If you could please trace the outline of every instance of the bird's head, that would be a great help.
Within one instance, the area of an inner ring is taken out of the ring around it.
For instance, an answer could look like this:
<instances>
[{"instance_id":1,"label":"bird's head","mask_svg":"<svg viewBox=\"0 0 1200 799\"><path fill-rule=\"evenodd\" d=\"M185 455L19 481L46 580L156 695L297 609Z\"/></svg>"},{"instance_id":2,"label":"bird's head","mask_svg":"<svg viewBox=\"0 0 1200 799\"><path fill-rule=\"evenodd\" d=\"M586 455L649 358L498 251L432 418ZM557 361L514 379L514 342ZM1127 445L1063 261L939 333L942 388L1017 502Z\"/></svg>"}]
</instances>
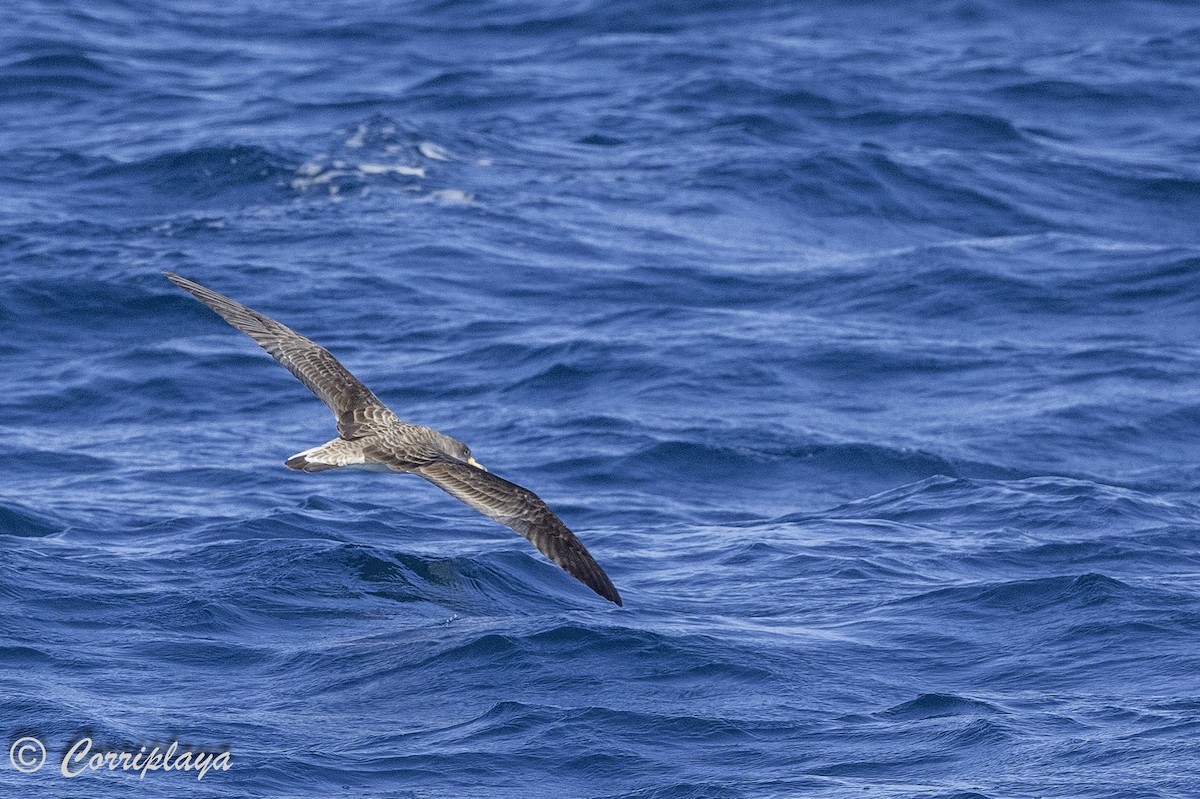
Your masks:
<instances>
[{"instance_id":1,"label":"bird's head","mask_svg":"<svg viewBox=\"0 0 1200 799\"><path fill-rule=\"evenodd\" d=\"M488 470L474 459L468 446L461 442L448 436L440 435L439 447L443 453L479 469L486 472Z\"/></svg>"}]
</instances>

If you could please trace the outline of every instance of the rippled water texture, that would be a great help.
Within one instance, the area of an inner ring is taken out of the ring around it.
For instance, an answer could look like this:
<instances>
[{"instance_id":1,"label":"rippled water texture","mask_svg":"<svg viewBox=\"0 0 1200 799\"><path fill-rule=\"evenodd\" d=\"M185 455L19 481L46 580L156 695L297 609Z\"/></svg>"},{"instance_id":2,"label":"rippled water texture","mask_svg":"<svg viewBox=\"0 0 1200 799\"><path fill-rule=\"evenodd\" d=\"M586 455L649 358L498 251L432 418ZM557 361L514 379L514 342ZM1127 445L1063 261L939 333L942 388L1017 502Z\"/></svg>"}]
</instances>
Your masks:
<instances>
[{"instance_id":1,"label":"rippled water texture","mask_svg":"<svg viewBox=\"0 0 1200 799\"><path fill-rule=\"evenodd\" d=\"M25 776L0 757L4 796L407 797L861 797L1155 799L1200 795L1200 11L1188 3L483 3L15 2L0 8L0 447L0 706L5 748L26 735L46 742L47 767ZM579 534L622 592L623 610L598 599L514 535L412 476L289 472L281 461L334 435L327 410L265 353L160 276L165 269L193 278L276 317L328 347L401 415L462 438L491 470L539 492ZM60 775L62 753L84 736L115 751L171 742L231 754L229 772Z\"/></svg>"}]
</instances>

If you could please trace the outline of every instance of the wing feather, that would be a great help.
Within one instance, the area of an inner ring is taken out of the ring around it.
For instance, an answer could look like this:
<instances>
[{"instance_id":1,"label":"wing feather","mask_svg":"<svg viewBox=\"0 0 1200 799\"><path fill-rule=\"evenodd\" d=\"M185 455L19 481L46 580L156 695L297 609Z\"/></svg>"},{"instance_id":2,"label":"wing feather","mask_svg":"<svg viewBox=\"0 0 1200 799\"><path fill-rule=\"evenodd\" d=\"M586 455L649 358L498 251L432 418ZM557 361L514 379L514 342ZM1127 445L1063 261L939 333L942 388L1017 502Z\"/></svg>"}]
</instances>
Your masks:
<instances>
[{"instance_id":1,"label":"wing feather","mask_svg":"<svg viewBox=\"0 0 1200 799\"><path fill-rule=\"evenodd\" d=\"M601 596L620 606L622 601L612 582L576 536L536 494L518 485L465 463L447 457L437 459L411 471L428 480L486 516L507 526L525 537L546 557Z\"/></svg>"},{"instance_id":2,"label":"wing feather","mask_svg":"<svg viewBox=\"0 0 1200 799\"><path fill-rule=\"evenodd\" d=\"M282 324L229 298L190 280L165 271L168 279L206 305L232 326L249 336L315 394L333 413L342 439L362 438L373 425L397 420L395 416L377 397L327 350Z\"/></svg>"}]
</instances>

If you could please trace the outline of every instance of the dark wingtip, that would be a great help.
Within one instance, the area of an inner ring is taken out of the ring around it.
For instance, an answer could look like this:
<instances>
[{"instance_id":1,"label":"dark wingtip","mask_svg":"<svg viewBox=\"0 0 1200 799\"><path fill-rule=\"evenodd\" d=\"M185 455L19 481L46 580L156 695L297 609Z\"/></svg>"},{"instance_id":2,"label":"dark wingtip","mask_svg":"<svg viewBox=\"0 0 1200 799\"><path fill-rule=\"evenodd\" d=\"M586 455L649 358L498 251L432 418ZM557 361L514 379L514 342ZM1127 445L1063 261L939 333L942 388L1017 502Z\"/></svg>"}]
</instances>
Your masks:
<instances>
[{"instance_id":1,"label":"dark wingtip","mask_svg":"<svg viewBox=\"0 0 1200 799\"><path fill-rule=\"evenodd\" d=\"M619 607L623 607L623 602L617 590L610 580L597 563L596 568L598 574L591 576L591 579L583 580L585 584L601 597L615 604Z\"/></svg>"},{"instance_id":2,"label":"dark wingtip","mask_svg":"<svg viewBox=\"0 0 1200 799\"><path fill-rule=\"evenodd\" d=\"M177 274L167 271L163 271L162 274L175 285L196 296L197 296L197 289L204 290L204 287Z\"/></svg>"}]
</instances>

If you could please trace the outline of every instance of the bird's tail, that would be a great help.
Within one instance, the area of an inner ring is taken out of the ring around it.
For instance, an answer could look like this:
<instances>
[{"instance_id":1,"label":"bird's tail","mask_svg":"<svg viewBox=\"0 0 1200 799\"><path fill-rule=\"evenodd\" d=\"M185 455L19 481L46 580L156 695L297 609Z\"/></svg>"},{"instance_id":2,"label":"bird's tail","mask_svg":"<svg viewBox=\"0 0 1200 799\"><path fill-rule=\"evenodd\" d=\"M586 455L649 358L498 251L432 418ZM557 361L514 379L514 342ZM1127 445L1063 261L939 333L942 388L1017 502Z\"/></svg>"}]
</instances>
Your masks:
<instances>
[{"instance_id":1,"label":"bird's tail","mask_svg":"<svg viewBox=\"0 0 1200 799\"><path fill-rule=\"evenodd\" d=\"M309 452L303 452L292 456L285 461L285 466L291 469L313 473L335 468L339 468L334 464L323 463L314 460L310 460L308 456Z\"/></svg>"},{"instance_id":2,"label":"bird's tail","mask_svg":"<svg viewBox=\"0 0 1200 799\"><path fill-rule=\"evenodd\" d=\"M348 467L369 468L372 464L368 462L364 454L361 442L336 438L317 447L296 454L284 462L288 468L308 472L318 472L330 469Z\"/></svg>"}]
</instances>

